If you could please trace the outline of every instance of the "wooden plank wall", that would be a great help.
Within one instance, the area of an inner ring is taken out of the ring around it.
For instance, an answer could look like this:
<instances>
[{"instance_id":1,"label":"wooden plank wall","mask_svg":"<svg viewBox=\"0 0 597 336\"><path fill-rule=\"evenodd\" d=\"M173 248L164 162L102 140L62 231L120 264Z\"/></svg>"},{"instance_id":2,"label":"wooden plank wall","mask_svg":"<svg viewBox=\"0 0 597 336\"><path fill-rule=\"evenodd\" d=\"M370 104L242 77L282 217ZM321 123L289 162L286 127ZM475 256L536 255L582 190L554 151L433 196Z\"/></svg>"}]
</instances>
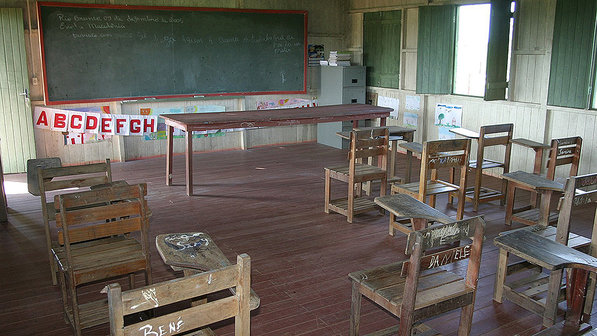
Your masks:
<instances>
[{"instance_id":1,"label":"wooden plank wall","mask_svg":"<svg viewBox=\"0 0 597 336\"><path fill-rule=\"evenodd\" d=\"M459 105L463 106L463 127L476 130L483 125L511 122L515 124L513 137L522 137L546 143L553 138L579 135L583 137L583 148L579 174L596 172L593 166L597 162L596 111L586 110L558 108L547 106L547 93L556 0L523 0L517 2L518 10L516 14L513 57L508 101L486 102L482 98L448 95L421 95L421 107L415 141L421 141L437 139L438 133L434 121L435 106L439 103ZM362 30L357 23L363 12L404 9L402 38L403 56L406 51L408 56L401 58L401 89L397 90L374 87L368 87L368 91L377 93L382 96L400 99L400 114L398 119L389 121L388 125L402 125L405 96L415 94L414 80L416 73L416 46L418 26L418 10L412 7L427 5L423 1L409 0L351 0L349 10L352 30L347 40L351 50L362 51ZM511 170L520 170L531 171L535 154L531 150L514 145L512 151ZM503 152L496 150L489 150L487 157L497 159L503 156ZM434 4L461 3L475 3L480 1L434 1ZM557 176L562 177L566 174L563 170L557 172ZM477 152L473 144L473 155Z\"/></svg>"}]
</instances>

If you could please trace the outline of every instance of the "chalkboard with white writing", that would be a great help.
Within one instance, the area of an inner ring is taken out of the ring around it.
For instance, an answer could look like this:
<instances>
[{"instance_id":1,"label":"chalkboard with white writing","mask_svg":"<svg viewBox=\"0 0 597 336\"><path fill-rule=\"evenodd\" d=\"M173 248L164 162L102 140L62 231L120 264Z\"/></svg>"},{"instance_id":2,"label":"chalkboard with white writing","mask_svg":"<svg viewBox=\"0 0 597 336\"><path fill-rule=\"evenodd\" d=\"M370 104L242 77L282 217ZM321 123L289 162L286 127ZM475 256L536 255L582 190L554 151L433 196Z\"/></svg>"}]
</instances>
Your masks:
<instances>
[{"instance_id":1,"label":"chalkboard with white writing","mask_svg":"<svg viewBox=\"0 0 597 336\"><path fill-rule=\"evenodd\" d=\"M44 74L46 104L155 98L282 93L304 93L306 89L306 32L307 12L301 11L248 10L176 7L115 6L39 2L38 7Z\"/></svg>"}]
</instances>

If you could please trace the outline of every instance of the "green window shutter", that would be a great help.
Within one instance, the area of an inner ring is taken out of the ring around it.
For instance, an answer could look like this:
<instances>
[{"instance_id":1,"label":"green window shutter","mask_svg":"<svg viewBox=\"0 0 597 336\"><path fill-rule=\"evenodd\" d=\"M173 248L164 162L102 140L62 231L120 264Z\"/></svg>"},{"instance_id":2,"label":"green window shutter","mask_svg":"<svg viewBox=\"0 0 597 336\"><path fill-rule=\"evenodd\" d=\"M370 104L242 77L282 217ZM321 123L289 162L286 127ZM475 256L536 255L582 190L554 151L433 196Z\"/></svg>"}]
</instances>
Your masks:
<instances>
[{"instance_id":1,"label":"green window shutter","mask_svg":"<svg viewBox=\"0 0 597 336\"><path fill-rule=\"evenodd\" d=\"M456 6L449 6L429 6L419 7L419 22L417 56L417 72L416 93L443 94L452 94L454 59L456 20Z\"/></svg>"},{"instance_id":2,"label":"green window shutter","mask_svg":"<svg viewBox=\"0 0 597 336\"><path fill-rule=\"evenodd\" d=\"M558 0L556 7L550 76L548 94L548 104L552 105L576 108L588 108L589 97L590 74L597 4L596 0Z\"/></svg>"},{"instance_id":3,"label":"green window shutter","mask_svg":"<svg viewBox=\"0 0 597 336\"><path fill-rule=\"evenodd\" d=\"M383 12L364 13L363 42L363 58L367 71L367 85L390 88L399 88L399 82L400 51L401 31L401 11L387 11Z\"/></svg>"},{"instance_id":4,"label":"green window shutter","mask_svg":"<svg viewBox=\"0 0 597 336\"><path fill-rule=\"evenodd\" d=\"M490 26L486 72L486 82L484 100L505 100L507 84L507 73L509 46L510 27L511 9L510 11L511 0L491 0Z\"/></svg>"}]
</instances>

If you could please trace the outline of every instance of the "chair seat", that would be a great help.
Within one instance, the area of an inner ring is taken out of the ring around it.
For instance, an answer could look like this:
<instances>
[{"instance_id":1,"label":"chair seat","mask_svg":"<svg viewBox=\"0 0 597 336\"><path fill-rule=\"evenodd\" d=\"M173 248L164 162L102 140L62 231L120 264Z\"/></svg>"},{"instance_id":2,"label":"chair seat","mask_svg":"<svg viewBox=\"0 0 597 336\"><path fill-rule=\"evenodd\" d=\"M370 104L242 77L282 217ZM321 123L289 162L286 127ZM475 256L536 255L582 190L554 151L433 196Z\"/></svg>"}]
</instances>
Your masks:
<instances>
[{"instance_id":1,"label":"chair seat","mask_svg":"<svg viewBox=\"0 0 597 336\"><path fill-rule=\"evenodd\" d=\"M141 249L141 245L137 240L120 236L115 237L109 237L71 245L71 253L73 257L73 262L70 266L74 274L74 280L76 284L86 283L105 278L102 274L112 277L131 273L132 270L142 269L146 259ZM66 262L66 251L61 245L52 249L59 268L65 272L69 272L69 266Z\"/></svg>"},{"instance_id":2,"label":"chair seat","mask_svg":"<svg viewBox=\"0 0 597 336\"><path fill-rule=\"evenodd\" d=\"M432 195L451 192L459 190L458 186L445 182L440 182L431 180L427 182L427 191L426 195ZM393 184L391 189L393 193L403 193L411 195L416 195L413 197L417 198L419 191L420 182L411 182L413 183L401 184Z\"/></svg>"},{"instance_id":3,"label":"chair seat","mask_svg":"<svg viewBox=\"0 0 597 336\"><path fill-rule=\"evenodd\" d=\"M365 164L355 164L355 182L360 182L374 180L382 178L386 176L386 170L373 166ZM349 174L349 166L339 166L341 167L324 168L330 171L330 176L335 179L345 182L349 181L348 180Z\"/></svg>"},{"instance_id":4,"label":"chair seat","mask_svg":"<svg viewBox=\"0 0 597 336\"><path fill-rule=\"evenodd\" d=\"M512 214L512 221L521 223L529 225L533 225L539 222L539 208L530 209L523 211L517 212ZM548 219L548 223L552 224L557 222L559 213L554 211L550 211Z\"/></svg>"},{"instance_id":5,"label":"chair seat","mask_svg":"<svg viewBox=\"0 0 597 336\"><path fill-rule=\"evenodd\" d=\"M475 289L465 285L465 280L460 276L442 269L434 269L421 272L418 283L415 307L415 321L440 313L447 300L452 300L462 306L472 303ZM364 289L362 293L397 316L400 315L406 277L401 276L402 262L398 262L367 270L350 273L349 277ZM429 314L427 308L432 309L435 314ZM454 305L446 304L451 307L445 311L454 309ZM439 298L441 298L442 304L438 306Z\"/></svg>"}]
</instances>

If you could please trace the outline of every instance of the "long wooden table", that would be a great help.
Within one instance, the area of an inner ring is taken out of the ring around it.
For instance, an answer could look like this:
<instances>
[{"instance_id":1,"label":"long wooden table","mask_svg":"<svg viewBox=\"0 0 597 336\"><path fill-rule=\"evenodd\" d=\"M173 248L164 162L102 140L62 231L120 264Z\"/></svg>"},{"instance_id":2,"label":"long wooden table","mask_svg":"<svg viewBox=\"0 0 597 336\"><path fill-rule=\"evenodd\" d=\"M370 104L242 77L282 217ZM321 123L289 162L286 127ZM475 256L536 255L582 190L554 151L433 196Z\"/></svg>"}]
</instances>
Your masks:
<instances>
[{"instance_id":1,"label":"long wooden table","mask_svg":"<svg viewBox=\"0 0 597 336\"><path fill-rule=\"evenodd\" d=\"M284 126L333 122L342 121L353 121L353 127L357 127L360 120L380 118L380 125L385 126L387 118L392 110L391 108L362 104L346 104L314 107L270 110L258 110L231 112L175 114L164 114L159 117L164 119L167 126L167 140L168 146L166 164L166 185L172 185L173 132L175 128L185 131L186 147L185 151L186 157L186 189L189 196L193 195L192 132L218 129Z\"/></svg>"}]
</instances>

